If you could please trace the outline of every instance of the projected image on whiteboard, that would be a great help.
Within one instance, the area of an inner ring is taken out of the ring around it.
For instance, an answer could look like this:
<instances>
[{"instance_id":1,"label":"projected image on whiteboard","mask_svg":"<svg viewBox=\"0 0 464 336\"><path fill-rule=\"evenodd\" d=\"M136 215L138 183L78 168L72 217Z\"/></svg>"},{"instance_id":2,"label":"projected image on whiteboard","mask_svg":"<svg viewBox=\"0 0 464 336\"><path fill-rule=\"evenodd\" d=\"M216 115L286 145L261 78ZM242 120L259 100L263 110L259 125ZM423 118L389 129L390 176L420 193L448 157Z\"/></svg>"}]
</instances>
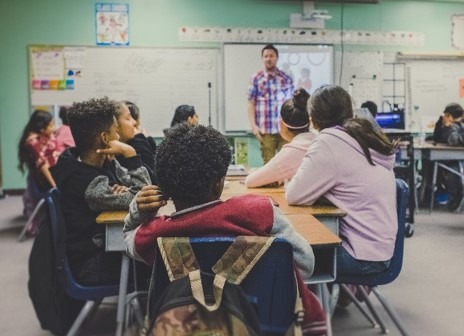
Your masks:
<instances>
[{"instance_id":1,"label":"projected image on whiteboard","mask_svg":"<svg viewBox=\"0 0 464 336\"><path fill-rule=\"evenodd\" d=\"M250 127L247 112L247 89L252 75L258 71L264 69L261 53L264 44L224 44L224 95L225 131L249 131ZM295 89L302 86L310 93L322 85L333 83L333 47L325 45L284 45L274 44L279 51L278 68L284 71L292 78Z\"/></svg>"},{"instance_id":2,"label":"projected image on whiteboard","mask_svg":"<svg viewBox=\"0 0 464 336\"><path fill-rule=\"evenodd\" d=\"M278 46L279 54L279 58L277 66L291 77L293 81L295 89L301 87L305 89L310 93L322 85L331 84L332 82L332 63L331 56L326 47L318 49L315 51L308 51L306 46Z\"/></svg>"}]
</instances>

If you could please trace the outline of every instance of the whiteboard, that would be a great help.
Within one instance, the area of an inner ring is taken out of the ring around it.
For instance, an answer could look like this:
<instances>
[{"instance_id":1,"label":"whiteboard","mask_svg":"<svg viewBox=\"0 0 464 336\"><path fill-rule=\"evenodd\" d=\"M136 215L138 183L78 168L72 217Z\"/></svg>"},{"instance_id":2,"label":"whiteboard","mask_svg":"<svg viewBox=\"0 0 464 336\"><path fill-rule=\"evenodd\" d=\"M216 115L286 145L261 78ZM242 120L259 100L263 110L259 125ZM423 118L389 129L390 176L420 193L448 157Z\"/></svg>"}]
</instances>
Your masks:
<instances>
[{"instance_id":1,"label":"whiteboard","mask_svg":"<svg viewBox=\"0 0 464 336\"><path fill-rule=\"evenodd\" d=\"M265 44L224 44L223 48L224 96L225 131L249 131L250 127L247 109L247 89L252 75L263 68L263 63L261 57L261 51ZM295 88L297 87L299 77L302 69L306 67L310 69L310 78L312 82L312 86L309 92L311 93L319 86L333 83L333 47L326 45L285 45L274 44L279 52L279 57L277 66L282 70L286 71L293 79Z\"/></svg>"},{"instance_id":2,"label":"whiteboard","mask_svg":"<svg viewBox=\"0 0 464 336\"><path fill-rule=\"evenodd\" d=\"M99 47L58 47L34 46L29 48L31 101L31 106L69 105L76 101L81 101L96 97L106 96L115 100L130 100L140 107L142 127L152 136L162 136L164 128L169 127L176 107L182 104L188 104L194 106L202 124L208 124L209 112L211 108L211 125L218 127L218 93L217 82L219 49L181 48L143 48ZM211 89L207 86L211 82Z\"/></svg>"},{"instance_id":3,"label":"whiteboard","mask_svg":"<svg viewBox=\"0 0 464 336\"><path fill-rule=\"evenodd\" d=\"M416 60L407 62L407 96L408 108L411 113L411 117L407 126L410 130L417 131L422 128L428 131L433 129L434 124L438 118L443 112L446 105L452 102L458 103L464 106L464 62L457 60Z\"/></svg>"},{"instance_id":4,"label":"whiteboard","mask_svg":"<svg viewBox=\"0 0 464 336\"><path fill-rule=\"evenodd\" d=\"M368 100L375 102L380 107L382 103L382 91L383 79L382 75L383 65L383 53L374 51L344 51L343 53L337 50L335 60L335 83L349 92L352 98L355 107L360 107L362 103Z\"/></svg>"}]
</instances>

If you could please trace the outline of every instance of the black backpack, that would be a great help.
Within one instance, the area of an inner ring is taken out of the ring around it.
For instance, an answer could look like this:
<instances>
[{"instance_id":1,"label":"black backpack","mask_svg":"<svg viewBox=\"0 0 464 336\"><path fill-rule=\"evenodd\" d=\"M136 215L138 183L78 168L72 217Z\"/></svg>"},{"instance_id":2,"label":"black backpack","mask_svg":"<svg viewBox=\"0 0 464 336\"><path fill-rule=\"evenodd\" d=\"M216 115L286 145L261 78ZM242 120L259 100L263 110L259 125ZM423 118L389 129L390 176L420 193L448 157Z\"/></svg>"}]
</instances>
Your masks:
<instances>
[{"instance_id":1,"label":"black backpack","mask_svg":"<svg viewBox=\"0 0 464 336\"><path fill-rule=\"evenodd\" d=\"M250 303L242 289L239 285L270 246L274 238L270 237L241 237L236 238L212 268L212 273L206 273L201 271L188 238L157 238L158 246L171 282L167 286L155 303L150 303L153 299L153 293L156 265L153 272L149 293L149 299L145 324L145 332L153 336L184 335L213 335L217 336L228 335L261 335L259 320L254 306Z\"/></svg>"},{"instance_id":2,"label":"black backpack","mask_svg":"<svg viewBox=\"0 0 464 336\"><path fill-rule=\"evenodd\" d=\"M71 298L66 294L64 269L65 247L64 243L65 239L65 228L53 227L54 222L50 220L50 212L49 210L44 217L44 222L41 224L39 233L35 238L29 257L29 277L28 286L29 294L42 329L47 330L56 335L65 335L79 313L85 302ZM51 201L50 195L47 195L47 211L48 206Z\"/></svg>"}]
</instances>

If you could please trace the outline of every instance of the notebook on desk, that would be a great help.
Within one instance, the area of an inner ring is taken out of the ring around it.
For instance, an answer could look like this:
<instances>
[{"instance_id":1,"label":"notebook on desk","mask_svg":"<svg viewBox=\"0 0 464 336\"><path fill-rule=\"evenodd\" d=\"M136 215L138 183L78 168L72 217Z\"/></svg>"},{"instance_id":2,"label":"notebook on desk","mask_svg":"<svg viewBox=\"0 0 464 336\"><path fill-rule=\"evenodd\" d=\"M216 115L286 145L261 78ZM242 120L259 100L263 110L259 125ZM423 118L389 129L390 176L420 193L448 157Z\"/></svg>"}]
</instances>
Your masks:
<instances>
[{"instance_id":1,"label":"notebook on desk","mask_svg":"<svg viewBox=\"0 0 464 336\"><path fill-rule=\"evenodd\" d=\"M244 165L235 165L231 164L233 165L229 165L226 175L227 176L247 176L248 174L248 172Z\"/></svg>"}]
</instances>

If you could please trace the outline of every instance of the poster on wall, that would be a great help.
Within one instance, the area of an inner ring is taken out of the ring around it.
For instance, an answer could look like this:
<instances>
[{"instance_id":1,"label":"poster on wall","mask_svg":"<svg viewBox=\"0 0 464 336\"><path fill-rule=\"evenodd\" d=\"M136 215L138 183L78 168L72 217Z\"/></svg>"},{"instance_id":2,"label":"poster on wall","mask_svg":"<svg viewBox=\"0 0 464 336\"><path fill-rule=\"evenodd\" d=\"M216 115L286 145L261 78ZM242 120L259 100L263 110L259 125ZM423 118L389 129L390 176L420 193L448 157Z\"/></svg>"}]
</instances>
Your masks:
<instances>
[{"instance_id":1,"label":"poster on wall","mask_svg":"<svg viewBox=\"0 0 464 336\"><path fill-rule=\"evenodd\" d=\"M129 45L129 5L121 3L97 3L95 9L96 7L96 45Z\"/></svg>"}]
</instances>

